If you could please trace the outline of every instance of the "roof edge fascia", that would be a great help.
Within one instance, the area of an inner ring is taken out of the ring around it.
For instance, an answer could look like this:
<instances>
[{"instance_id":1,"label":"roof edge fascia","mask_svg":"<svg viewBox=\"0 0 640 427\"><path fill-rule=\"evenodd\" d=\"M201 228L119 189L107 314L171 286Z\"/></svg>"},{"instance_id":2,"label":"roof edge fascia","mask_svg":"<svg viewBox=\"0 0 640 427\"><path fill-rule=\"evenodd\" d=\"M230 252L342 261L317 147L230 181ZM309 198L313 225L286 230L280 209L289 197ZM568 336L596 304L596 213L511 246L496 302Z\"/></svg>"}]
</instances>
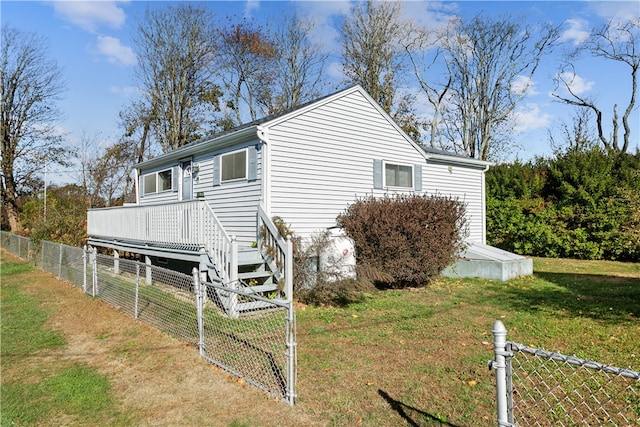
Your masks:
<instances>
[{"instance_id":1,"label":"roof edge fascia","mask_svg":"<svg viewBox=\"0 0 640 427\"><path fill-rule=\"evenodd\" d=\"M190 144L160 155L137 164L135 168L140 170L151 168L203 153L210 151L212 147L221 148L243 141L252 136L257 136L257 124L231 133L218 136L214 136L210 139L197 143Z\"/></svg>"},{"instance_id":2,"label":"roof edge fascia","mask_svg":"<svg viewBox=\"0 0 640 427\"><path fill-rule=\"evenodd\" d=\"M421 150L425 153L427 161L436 161L449 164L466 166L470 166L487 169L491 166L493 166L492 162L471 158L462 157L451 155L431 153Z\"/></svg>"}]
</instances>

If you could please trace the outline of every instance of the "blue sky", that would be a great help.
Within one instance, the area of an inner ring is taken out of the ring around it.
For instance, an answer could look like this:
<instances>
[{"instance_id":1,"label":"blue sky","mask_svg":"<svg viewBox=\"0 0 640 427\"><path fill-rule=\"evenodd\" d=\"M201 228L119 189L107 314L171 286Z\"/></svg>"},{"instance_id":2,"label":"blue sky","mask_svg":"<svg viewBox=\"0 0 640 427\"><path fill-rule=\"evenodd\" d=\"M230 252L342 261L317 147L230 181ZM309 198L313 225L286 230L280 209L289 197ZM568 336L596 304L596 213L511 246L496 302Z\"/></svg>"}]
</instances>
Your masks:
<instances>
[{"instance_id":1,"label":"blue sky","mask_svg":"<svg viewBox=\"0 0 640 427\"><path fill-rule=\"evenodd\" d=\"M134 74L136 59L132 49L131 37L146 7L164 7L168 2L118 1L1 1L0 6L2 24L45 35L50 41L50 55L63 70L67 89L59 105L64 115L57 124L69 145L77 147L83 135L95 135L102 145L119 139L118 113L137 93ZM591 28L612 19L618 20L640 15L640 0L599 2L567 1L475 1L441 2L403 1L403 13L432 28L443 25L454 15L471 18L480 12L491 15L511 14L533 22L563 23L562 38L567 48L579 44ZM529 159L537 155L549 155L548 132L558 135L561 121L570 122L573 109L557 102L550 95L554 88L553 78L559 71L561 49L553 55L545 58L531 84L527 95L513 118L516 132L514 136L519 147L509 158ZM340 81L340 68L337 55L338 47L336 26L349 10L349 3L344 1L268 1L206 1L219 19L229 16L250 16L267 24L284 11L295 8L301 16L314 18L317 23L314 38L323 44L327 52L333 53L326 71L337 85ZM617 102L625 108L629 98L630 80L628 71L619 65L587 57L575 63L577 74L575 90L593 99L606 115L605 124L611 123L612 105ZM636 108L632 118L632 151L640 147L640 109ZM60 169L57 180L73 182L77 174Z\"/></svg>"}]
</instances>

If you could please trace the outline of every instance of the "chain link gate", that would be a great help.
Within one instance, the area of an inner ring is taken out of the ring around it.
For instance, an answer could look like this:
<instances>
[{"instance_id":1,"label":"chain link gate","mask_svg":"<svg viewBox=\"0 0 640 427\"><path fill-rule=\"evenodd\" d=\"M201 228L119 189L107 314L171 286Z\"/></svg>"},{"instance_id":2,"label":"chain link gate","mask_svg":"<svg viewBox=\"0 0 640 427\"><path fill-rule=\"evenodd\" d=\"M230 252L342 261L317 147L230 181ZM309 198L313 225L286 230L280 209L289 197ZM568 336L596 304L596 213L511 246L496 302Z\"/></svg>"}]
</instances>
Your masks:
<instances>
[{"instance_id":1,"label":"chain link gate","mask_svg":"<svg viewBox=\"0 0 640 427\"><path fill-rule=\"evenodd\" d=\"M585 425L640 426L640 372L615 367L543 350L529 347L516 343L506 341L507 331L501 321L496 321L493 328L495 359L489 362L489 368L496 370L497 420L499 426L566 426Z\"/></svg>"}]
</instances>

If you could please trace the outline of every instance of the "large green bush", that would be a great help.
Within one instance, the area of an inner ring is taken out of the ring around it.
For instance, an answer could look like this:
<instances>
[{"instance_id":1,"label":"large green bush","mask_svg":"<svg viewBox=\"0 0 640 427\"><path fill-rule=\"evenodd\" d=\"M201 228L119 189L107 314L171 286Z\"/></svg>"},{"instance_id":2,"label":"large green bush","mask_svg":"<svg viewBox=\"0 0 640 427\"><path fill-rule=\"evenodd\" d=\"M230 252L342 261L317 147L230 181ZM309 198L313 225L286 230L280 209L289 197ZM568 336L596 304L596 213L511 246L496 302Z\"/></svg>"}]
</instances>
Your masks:
<instances>
[{"instance_id":1,"label":"large green bush","mask_svg":"<svg viewBox=\"0 0 640 427\"><path fill-rule=\"evenodd\" d=\"M393 287L424 286L443 269L454 261L457 253L462 247L466 233L465 206L456 199L435 196L397 195L380 198L369 197L358 200L347 208L345 212L338 217L338 222L345 232L354 242L359 274L364 271L373 272L374 277L383 277L389 274L391 279L383 285Z\"/></svg>"},{"instance_id":2,"label":"large green bush","mask_svg":"<svg viewBox=\"0 0 640 427\"><path fill-rule=\"evenodd\" d=\"M526 164L500 165L487 172L487 239L489 244L524 255L635 261L640 261L640 153L632 154L610 153L597 147L583 150L573 149L557 153L554 159L537 159Z\"/></svg>"}]
</instances>

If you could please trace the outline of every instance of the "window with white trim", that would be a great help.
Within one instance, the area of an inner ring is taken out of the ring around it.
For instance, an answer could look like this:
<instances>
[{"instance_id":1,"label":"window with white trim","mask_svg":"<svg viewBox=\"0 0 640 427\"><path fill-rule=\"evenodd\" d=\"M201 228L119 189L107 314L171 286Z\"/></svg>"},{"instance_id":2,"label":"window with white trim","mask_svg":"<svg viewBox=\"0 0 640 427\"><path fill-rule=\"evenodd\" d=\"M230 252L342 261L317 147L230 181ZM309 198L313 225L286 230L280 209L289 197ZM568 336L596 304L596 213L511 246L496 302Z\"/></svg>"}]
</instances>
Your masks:
<instances>
[{"instance_id":1,"label":"window with white trim","mask_svg":"<svg viewBox=\"0 0 640 427\"><path fill-rule=\"evenodd\" d=\"M144 195L162 192L167 191L171 191L173 188L173 168L164 170L144 175L143 178L143 193Z\"/></svg>"},{"instance_id":2,"label":"window with white trim","mask_svg":"<svg viewBox=\"0 0 640 427\"><path fill-rule=\"evenodd\" d=\"M385 163L385 180L384 187L413 188L413 166L395 164L389 163Z\"/></svg>"},{"instance_id":3,"label":"window with white trim","mask_svg":"<svg viewBox=\"0 0 640 427\"><path fill-rule=\"evenodd\" d=\"M247 150L243 148L243 150L221 155L221 182L247 178Z\"/></svg>"}]
</instances>

